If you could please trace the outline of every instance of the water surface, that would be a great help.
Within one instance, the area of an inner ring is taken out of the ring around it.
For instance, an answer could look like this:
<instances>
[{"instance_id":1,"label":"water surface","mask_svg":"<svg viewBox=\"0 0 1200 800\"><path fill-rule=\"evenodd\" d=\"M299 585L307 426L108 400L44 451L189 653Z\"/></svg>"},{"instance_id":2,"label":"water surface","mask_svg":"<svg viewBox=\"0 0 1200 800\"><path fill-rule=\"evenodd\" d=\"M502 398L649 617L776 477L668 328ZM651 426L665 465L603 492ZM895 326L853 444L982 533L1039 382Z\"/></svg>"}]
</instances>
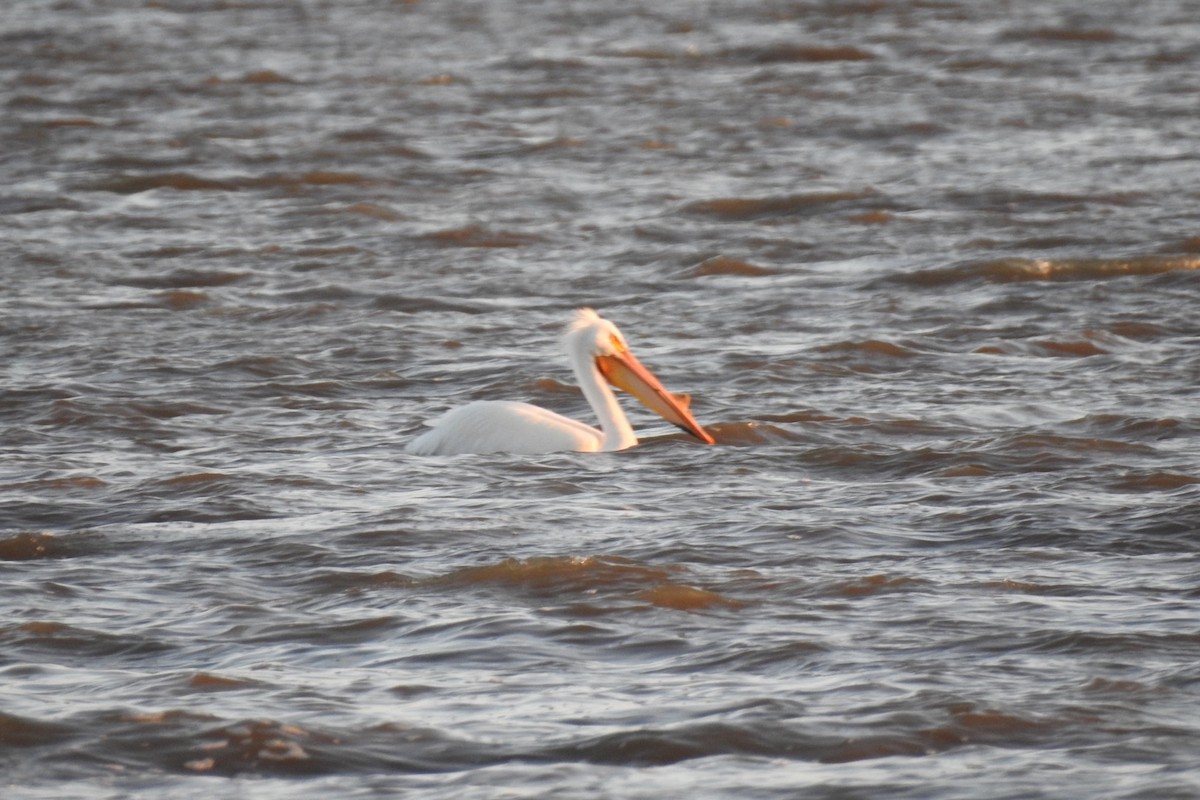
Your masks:
<instances>
[{"instance_id":1,"label":"water surface","mask_svg":"<svg viewBox=\"0 0 1200 800\"><path fill-rule=\"evenodd\" d=\"M28 2L0 22L0 275L0 609L0 760L5 797L440 797L1191 798L1200 794L1200 457L1196 106L1200 20L1193 2L664 2L642 10L610 2ZM626 402L644 443L620 454L414 458L402 449L428 418L469 399L525 399L592 422L556 341L574 307L603 312L672 391L686 392L719 445L703 447Z\"/></svg>"}]
</instances>

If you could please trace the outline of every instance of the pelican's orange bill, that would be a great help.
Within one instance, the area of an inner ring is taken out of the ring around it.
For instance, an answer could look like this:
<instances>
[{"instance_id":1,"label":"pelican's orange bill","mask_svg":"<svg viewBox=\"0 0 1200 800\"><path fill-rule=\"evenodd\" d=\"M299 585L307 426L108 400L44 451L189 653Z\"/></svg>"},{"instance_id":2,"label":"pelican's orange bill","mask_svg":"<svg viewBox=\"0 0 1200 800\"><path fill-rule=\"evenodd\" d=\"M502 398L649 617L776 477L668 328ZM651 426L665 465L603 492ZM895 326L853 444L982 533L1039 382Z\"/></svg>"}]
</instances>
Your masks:
<instances>
[{"instance_id":1,"label":"pelican's orange bill","mask_svg":"<svg viewBox=\"0 0 1200 800\"><path fill-rule=\"evenodd\" d=\"M596 362L599 370L608 382L632 395L657 414L707 444L714 444L715 440L695 420L688 408L690 398L684 395L678 397L665 389L659 380L642 365L628 350L616 355L596 356Z\"/></svg>"}]
</instances>

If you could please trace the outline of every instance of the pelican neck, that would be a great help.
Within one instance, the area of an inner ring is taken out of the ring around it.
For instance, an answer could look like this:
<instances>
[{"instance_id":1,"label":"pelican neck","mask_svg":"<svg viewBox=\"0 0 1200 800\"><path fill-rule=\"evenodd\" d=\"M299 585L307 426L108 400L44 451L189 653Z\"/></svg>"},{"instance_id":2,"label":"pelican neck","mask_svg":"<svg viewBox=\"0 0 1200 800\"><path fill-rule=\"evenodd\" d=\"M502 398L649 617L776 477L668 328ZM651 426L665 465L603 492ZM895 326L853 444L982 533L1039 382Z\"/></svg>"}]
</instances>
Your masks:
<instances>
[{"instance_id":1,"label":"pelican neck","mask_svg":"<svg viewBox=\"0 0 1200 800\"><path fill-rule=\"evenodd\" d=\"M585 397L598 418L602 435L600 446L600 451L614 451L628 448L637 444L636 436L614 393L602 376L592 357L584 354L573 354L573 364L577 379Z\"/></svg>"}]
</instances>

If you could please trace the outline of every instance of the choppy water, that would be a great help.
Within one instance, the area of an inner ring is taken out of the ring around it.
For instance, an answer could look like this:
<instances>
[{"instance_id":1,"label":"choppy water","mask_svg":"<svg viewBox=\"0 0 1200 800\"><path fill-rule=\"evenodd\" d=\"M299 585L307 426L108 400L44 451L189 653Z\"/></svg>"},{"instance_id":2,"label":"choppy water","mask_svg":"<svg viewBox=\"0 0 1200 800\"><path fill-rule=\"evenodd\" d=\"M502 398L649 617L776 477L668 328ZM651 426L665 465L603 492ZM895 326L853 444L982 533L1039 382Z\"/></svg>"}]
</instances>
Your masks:
<instances>
[{"instance_id":1,"label":"choppy water","mask_svg":"<svg viewBox=\"0 0 1200 800\"><path fill-rule=\"evenodd\" d=\"M1200 796L1200 321L1199 7L1193 2L666 2L640 9L617 2L67 2L19 3L0 20L0 389L0 787L12 798L356 797L1189 798ZM621 454L415 458L402 451L424 420L471 398L523 399L587 418L555 340L571 309L588 304L609 316L672 391L686 391L720 445L699 446L631 408L647 441Z\"/></svg>"}]
</instances>

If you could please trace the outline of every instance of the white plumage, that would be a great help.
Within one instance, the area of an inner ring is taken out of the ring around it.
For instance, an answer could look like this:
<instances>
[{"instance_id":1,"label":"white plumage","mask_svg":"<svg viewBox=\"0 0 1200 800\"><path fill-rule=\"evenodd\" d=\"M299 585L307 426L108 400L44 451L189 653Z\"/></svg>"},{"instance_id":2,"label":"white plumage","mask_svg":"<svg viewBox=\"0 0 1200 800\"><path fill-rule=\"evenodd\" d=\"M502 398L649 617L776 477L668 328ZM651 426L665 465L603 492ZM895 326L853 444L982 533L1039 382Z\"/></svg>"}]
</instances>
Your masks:
<instances>
[{"instance_id":1,"label":"white plumage","mask_svg":"<svg viewBox=\"0 0 1200 800\"><path fill-rule=\"evenodd\" d=\"M691 416L686 398L673 395L631 354L618 328L591 309L577 310L563 337L563 343L581 389L600 421L599 429L528 403L505 401L477 401L452 410L429 423L432 428L407 444L406 452L416 455L505 452L528 454L575 450L587 452L621 450L635 445L638 441L609 384L625 389L669 421L709 444L714 440Z\"/></svg>"},{"instance_id":2,"label":"white plumage","mask_svg":"<svg viewBox=\"0 0 1200 800\"><path fill-rule=\"evenodd\" d=\"M496 452L535 453L575 450L593 452L600 449L602 433L585 424L532 404L512 401L476 401L450 411L429 423L433 428L409 443L406 449L410 454L427 455L473 452L478 453Z\"/></svg>"}]
</instances>

